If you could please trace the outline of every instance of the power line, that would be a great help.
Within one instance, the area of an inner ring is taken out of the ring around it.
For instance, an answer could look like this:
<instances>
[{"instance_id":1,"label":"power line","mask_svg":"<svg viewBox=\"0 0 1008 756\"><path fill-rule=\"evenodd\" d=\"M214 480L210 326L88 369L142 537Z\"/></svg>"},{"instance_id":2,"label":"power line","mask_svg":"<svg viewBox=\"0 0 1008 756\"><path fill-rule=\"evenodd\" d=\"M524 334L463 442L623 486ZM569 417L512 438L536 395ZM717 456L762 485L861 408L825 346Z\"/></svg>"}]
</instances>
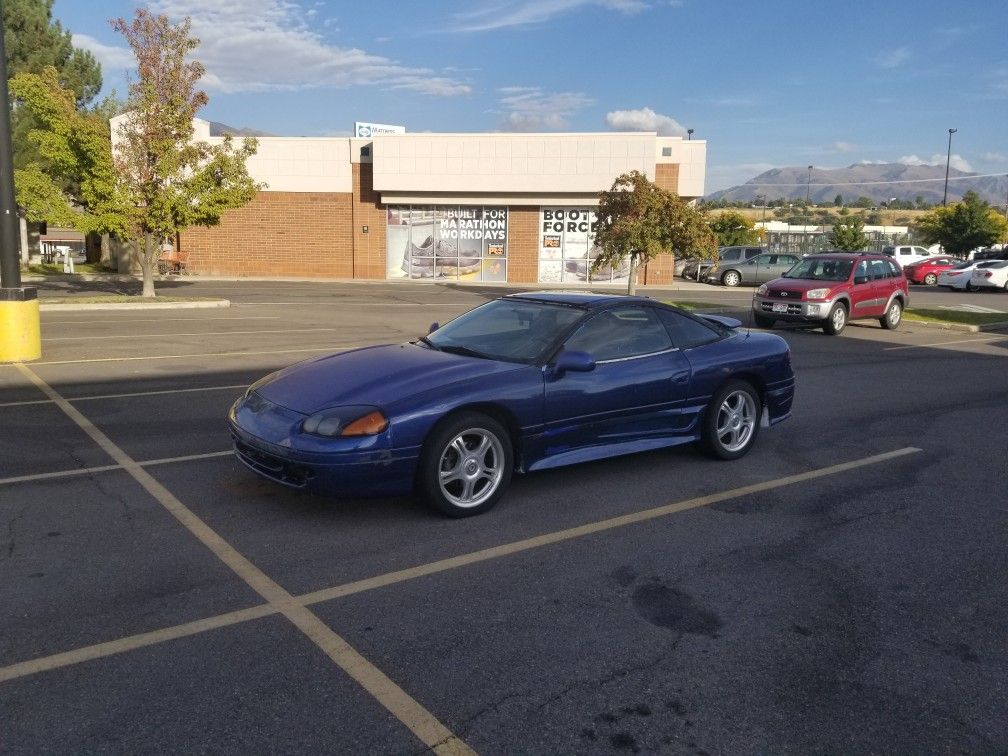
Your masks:
<instances>
[{"instance_id":1,"label":"power line","mask_svg":"<svg viewBox=\"0 0 1008 756\"><path fill-rule=\"evenodd\" d=\"M944 182L944 177L938 178L908 179L899 180L873 181L810 183L805 182L795 183L770 183L750 181L740 185L736 188L753 186L758 187L803 187L808 185L815 186L857 186L880 185L934 182ZM949 177L949 181L978 179L978 178L1001 177L1008 176L1008 173L993 173L989 174L972 174L967 176Z\"/></svg>"}]
</instances>

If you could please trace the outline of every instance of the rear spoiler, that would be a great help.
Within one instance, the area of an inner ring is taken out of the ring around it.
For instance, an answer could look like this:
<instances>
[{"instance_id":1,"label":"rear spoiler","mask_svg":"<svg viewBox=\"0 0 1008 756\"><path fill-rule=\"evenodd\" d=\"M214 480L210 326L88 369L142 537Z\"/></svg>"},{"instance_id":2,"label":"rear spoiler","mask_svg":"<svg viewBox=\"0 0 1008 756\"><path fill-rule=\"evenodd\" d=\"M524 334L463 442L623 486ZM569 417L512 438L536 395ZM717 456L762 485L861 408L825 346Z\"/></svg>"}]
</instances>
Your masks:
<instances>
[{"instance_id":1,"label":"rear spoiler","mask_svg":"<svg viewBox=\"0 0 1008 756\"><path fill-rule=\"evenodd\" d=\"M728 328L733 329L740 327L742 323L739 319L721 315L702 313L694 313L699 317Z\"/></svg>"}]
</instances>

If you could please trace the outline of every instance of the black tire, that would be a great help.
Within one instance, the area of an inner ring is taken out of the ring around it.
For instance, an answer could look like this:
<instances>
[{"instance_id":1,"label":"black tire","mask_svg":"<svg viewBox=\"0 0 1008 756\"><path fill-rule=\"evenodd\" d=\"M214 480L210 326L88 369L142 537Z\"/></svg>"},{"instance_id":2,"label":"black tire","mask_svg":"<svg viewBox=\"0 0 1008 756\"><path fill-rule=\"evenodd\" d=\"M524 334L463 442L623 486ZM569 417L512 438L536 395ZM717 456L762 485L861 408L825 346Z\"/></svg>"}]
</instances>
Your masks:
<instances>
[{"instance_id":1,"label":"black tire","mask_svg":"<svg viewBox=\"0 0 1008 756\"><path fill-rule=\"evenodd\" d=\"M418 492L430 506L451 517L460 518L475 515L490 510L497 502L510 482L514 463L512 441L505 427L491 417L478 412L464 412L447 418L434 429L424 444L419 463L417 480ZM457 472L456 476L442 484L442 473L451 473ZM478 453L479 444L486 438L488 444L481 457ZM470 452L471 456L463 456L459 450L459 443Z\"/></svg>"},{"instance_id":2,"label":"black tire","mask_svg":"<svg viewBox=\"0 0 1008 756\"><path fill-rule=\"evenodd\" d=\"M753 318L756 325L761 328L770 329L776 324L776 320L754 312Z\"/></svg>"},{"instance_id":3,"label":"black tire","mask_svg":"<svg viewBox=\"0 0 1008 756\"><path fill-rule=\"evenodd\" d=\"M730 270L723 273L721 277L721 283L726 286L731 287L736 287L741 284L742 278L738 271Z\"/></svg>"},{"instance_id":4,"label":"black tire","mask_svg":"<svg viewBox=\"0 0 1008 756\"><path fill-rule=\"evenodd\" d=\"M727 382L713 395L704 412L701 430L701 443L706 452L717 459L730 460L740 458L749 451L758 435L762 413L762 404L759 394L753 386L745 381L733 379ZM732 443L733 434L742 431L744 426L744 436L741 432ZM736 407L738 411L733 411L730 407Z\"/></svg>"},{"instance_id":5,"label":"black tire","mask_svg":"<svg viewBox=\"0 0 1008 756\"><path fill-rule=\"evenodd\" d=\"M902 321L902 304L898 299L894 299L888 308L885 315L878 320L884 329L891 330L897 329Z\"/></svg>"},{"instance_id":6,"label":"black tire","mask_svg":"<svg viewBox=\"0 0 1008 756\"><path fill-rule=\"evenodd\" d=\"M928 286L934 286L937 281L937 276L933 273L929 273L923 278L923 283Z\"/></svg>"},{"instance_id":7,"label":"black tire","mask_svg":"<svg viewBox=\"0 0 1008 756\"><path fill-rule=\"evenodd\" d=\"M965 285L965 291L968 292L973 292L974 288L971 282L972 281L967 281Z\"/></svg>"},{"instance_id":8,"label":"black tire","mask_svg":"<svg viewBox=\"0 0 1008 756\"><path fill-rule=\"evenodd\" d=\"M824 332L828 335L837 335L841 333L847 324L847 310L843 303L838 302L833 306L822 327Z\"/></svg>"}]
</instances>

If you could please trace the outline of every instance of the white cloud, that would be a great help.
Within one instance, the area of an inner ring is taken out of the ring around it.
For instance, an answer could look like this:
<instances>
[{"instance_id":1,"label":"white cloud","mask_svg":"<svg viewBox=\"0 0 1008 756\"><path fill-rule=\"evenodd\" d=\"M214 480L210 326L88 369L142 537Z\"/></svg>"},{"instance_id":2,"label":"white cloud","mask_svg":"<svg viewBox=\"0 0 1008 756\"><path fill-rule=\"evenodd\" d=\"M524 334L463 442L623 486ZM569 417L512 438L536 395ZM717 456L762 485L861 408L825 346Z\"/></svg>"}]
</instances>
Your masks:
<instances>
[{"instance_id":1,"label":"white cloud","mask_svg":"<svg viewBox=\"0 0 1008 756\"><path fill-rule=\"evenodd\" d=\"M833 149L837 151L837 152L846 153L854 151L859 148L855 144L843 141L838 141L833 144Z\"/></svg>"},{"instance_id":2,"label":"white cloud","mask_svg":"<svg viewBox=\"0 0 1008 756\"><path fill-rule=\"evenodd\" d=\"M498 3L467 12L455 14L455 31L476 32L537 24L546 22L556 16L570 12L585 6L597 6L627 14L638 13L651 7L651 3L644 0L539 0L511 2Z\"/></svg>"},{"instance_id":3,"label":"white cloud","mask_svg":"<svg viewBox=\"0 0 1008 756\"><path fill-rule=\"evenodd\" d=\"M909 47L900 47L880 54L874 58L874 62L880 67L887 69L897 68L905 63L912 57Z\"/></svg>"},{"instance_id":4,"label":"white cloud","mask_svg":"<svg viewBox=\"0 0 1008 756\"><path fill-rule=\"evenodd\" d=\"M208 70L203 83L207 88L227 92L282 90L365 85L408 90L439 96L455 96L471 93L471 86L427 68L404 65L384 56L371 54L361 49L335 46L315 30L327 26L332 19L317 19L318 8L305 9L292 0L245 0L241 4L225 0L149 0L152 12L166 14L175 21L187 16L192 19L192 33L202 41L195 54Z\"/></svg>"},{"instance_id":5,"label":"white cloud","mask_svg":"<svg viewBox=\"0 0 1008 756\"><path fill-rule=\"evenodd\" d=\"M562 130L569 127L569 119L579 110L594 103L593 99L581 93L570 92L558 93L546 93L537 87L503 87L499 91L502 95L500 103L505 114L503 119L502 128L508 131Z\"/></svg>"},{"instance_id":6,"label":"white cloud","mask_svg":"<svg viewBox=\"0 0 1008 756\"><path fill-rule=\"evenodd\" d=\"M928 160L923 159L914 154L900 157L897 162L905 165L914 166L933 166L944 165L946 162L946 155L936 153ZM972 168L969 162L959 155L954 153L948 159L950 167L965 172L972 172Z\"/></svg>"},{"instance_id":7,"label":"white cloud","mask_svg":"<svg viewBox=\"0 0 1008 756\"><path fill-rule=\"evenodd\" d=\"M989 162L1003 164L1008 162L1008 155L997 152L988 152L981 155L982 159Z\"/></svg>"},{"instance_id":8,"label":"white cloud","mask_svg":"<svg viewBox=\"0 0 1008 756\"><path fill-rule=\"evenodd\" d=\"M686 136L686 129L669 116L658 113L648 107L634 110L618 110L607 113L606 122L610 128L620 131L654 131L663 136Z\"/></svg>"},{"instance_id":9,"label":"white cloud","mask_svg":"<svg viewBox=\"0 0 1008 756\"><path fill-rule=\"evenodd\" d=\"M88 35L84 34L74 33L71 38L74 46L92 52L104 69L127 69L135 67L135 60L130 48L107 45Z\"/></svg>"}]
</instances>

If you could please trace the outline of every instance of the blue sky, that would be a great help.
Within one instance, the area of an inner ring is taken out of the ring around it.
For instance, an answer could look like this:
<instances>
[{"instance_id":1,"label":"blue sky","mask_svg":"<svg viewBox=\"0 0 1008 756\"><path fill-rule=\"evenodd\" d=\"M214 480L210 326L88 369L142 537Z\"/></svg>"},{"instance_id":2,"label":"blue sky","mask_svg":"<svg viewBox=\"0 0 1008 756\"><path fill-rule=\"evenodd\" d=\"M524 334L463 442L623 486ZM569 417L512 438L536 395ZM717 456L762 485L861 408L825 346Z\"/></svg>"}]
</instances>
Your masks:
<instances>
[{"instance_id":1,"label":"blue sky","mask_svg":"<svg viewBox=\"0 0 1008 756\"><path fill-rule=\"evenodd\" d=\"M203 45L196 53L209 70L204 85L211 99L202 117L282 135L349 135L356 120L405 125L409 131L557 131L654 130L671 135L695 128L694 138L708 139L707 192L739 183L768 168L795 165L837 167L863 161L945 163L949 127L958 129L952 140L952 166L981 173L1008 173L1008 2L935 2L927 0L834 4L787 0L745 4L710 0L488 0L415 2L304 0L149 0L148 7L177 19L190 16ZM123 94L131 56L107 19L132 14L137 3L124 0L55 0L54 13L103 63L106 85Z\"/></svg>"}]
</instances>

